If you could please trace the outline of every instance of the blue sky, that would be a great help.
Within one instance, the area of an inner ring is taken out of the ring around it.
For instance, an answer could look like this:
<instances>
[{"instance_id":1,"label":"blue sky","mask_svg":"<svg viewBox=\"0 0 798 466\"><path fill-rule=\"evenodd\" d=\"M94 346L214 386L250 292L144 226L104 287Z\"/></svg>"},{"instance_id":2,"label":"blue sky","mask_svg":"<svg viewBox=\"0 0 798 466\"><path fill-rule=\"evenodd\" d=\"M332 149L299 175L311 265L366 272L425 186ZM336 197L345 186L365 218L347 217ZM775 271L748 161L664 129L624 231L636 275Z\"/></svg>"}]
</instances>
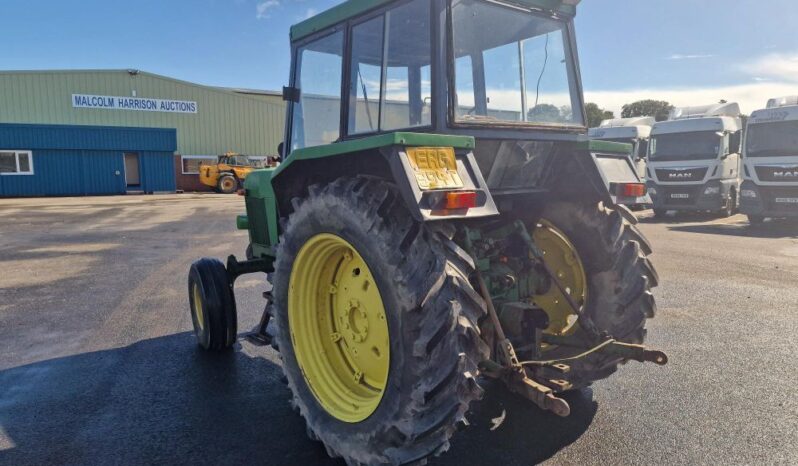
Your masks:
<instances>
[{"instance_id":1,"label":"blue sky","mask_svg":"<svg viewBox=\"0 0 798 466\"><path fill-rule=\"evenodd\" d=\"M0 4L4 38L0 46L0 68L13 69L136 68L204 84L235 87L279 89L288 77L288 26L340 2L329 0L131 0L124 2L101 0L3 0ZM577 30L586 98L616 111L625 102L648 97L670 100L678 105L699 104L720 99L739 100L747 112L763 106L768 97L798 93L798 2L791 0L583 0L579 10Z\"/></svg>"}]
</instances>

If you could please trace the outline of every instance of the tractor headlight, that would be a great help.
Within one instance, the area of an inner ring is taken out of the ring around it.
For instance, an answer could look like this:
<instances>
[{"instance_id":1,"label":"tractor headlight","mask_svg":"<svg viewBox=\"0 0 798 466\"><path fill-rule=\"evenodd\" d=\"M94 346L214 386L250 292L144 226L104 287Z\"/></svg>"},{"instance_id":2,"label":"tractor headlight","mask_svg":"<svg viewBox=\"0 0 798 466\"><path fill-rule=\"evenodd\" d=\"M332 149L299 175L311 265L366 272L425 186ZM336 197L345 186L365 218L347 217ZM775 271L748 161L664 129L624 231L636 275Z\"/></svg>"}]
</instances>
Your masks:
<instances>
[{"instance_id":1,"label":"tractor headlight","mask_svg":"<svg viewBox=\"0 0 798 466\"><path fill-rule=\"evenodd\" d=\"M648 190L648 194L654 196L658 195L657 194L657 189L653 187L649 187Z\"/></svg>"},{"instance_id":2,"label":"tractor headlight","mask_svg":"<svg viewBox=\"0 0 798 466\"><path fill-rule=\"evenodd\" d=\"M744 198L758 198L757 194L755 190L745 189L741 191L741 196Z\"/></svg>"},{"instance_id":3,"label":"tractor headlight","mask_svg":"<svg viewBox=\"0 0 798 466\"><path fill-rule=\"evenodd\" d=\"M718 186L710 186L705 189L704 194L705 195L716 195L720 193L720 187Z\"/></svg>"}]
</instances>

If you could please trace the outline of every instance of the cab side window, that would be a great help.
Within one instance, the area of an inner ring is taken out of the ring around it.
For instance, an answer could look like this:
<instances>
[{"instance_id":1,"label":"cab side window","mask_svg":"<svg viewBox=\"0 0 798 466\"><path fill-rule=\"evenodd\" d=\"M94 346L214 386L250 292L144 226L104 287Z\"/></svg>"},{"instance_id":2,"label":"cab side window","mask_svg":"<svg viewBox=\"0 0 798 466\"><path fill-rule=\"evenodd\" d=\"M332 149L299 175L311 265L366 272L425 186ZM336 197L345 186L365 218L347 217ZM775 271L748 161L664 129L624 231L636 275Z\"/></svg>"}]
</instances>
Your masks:
<instances>
[{"instance_id":1,"label":"cab side window","mask_svg":"<svg viewBox=\"0 0 798 466\"><path fill-rule=\"evenodd\" d=\"M350 66L348 134L352 135L431 125L431 35L430 2L426 0L415 0L390 10L384 14L353 26L351 31L352 49Z\"/></svg>"},{"instance_id":2,"label":"cab side window","mask_svg":"<svg viewBox=\"0 0 798 466\"><path fill-rule=\"evenodd\" d=\"M303 46L297 50L295 78L293 86L299 90L299 100L293 103L293 109L291 125L291 150L328 144L337 141L340 137L340 117L343 55L343 33L339 31Z\"/></svg>"}]
</instances>

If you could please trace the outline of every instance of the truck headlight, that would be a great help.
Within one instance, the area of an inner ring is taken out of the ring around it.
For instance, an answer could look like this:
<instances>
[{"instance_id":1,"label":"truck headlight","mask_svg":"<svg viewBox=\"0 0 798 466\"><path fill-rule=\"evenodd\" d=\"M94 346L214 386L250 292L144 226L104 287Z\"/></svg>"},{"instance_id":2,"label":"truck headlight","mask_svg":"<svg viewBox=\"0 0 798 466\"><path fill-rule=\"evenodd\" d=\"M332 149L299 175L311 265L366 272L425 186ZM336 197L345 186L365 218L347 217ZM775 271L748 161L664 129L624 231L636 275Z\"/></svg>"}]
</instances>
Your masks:
<instances>
[{"instance_id":1,"label":"truck headlight","mask_svg":"<svg viewBox=\"0 0 798 466\"><path fill-rule=\"evenodd\" d=\"M744 198L757 198L757 194L755 190L745 189L741 191L741 196Z\"/></svg>"},{"instance_id":2,"label":"truck headlight","mask_svg":"<svg viewBox=\"0 0 798 466\"><path fill-rule=\"evenodd\" d=\"M720 187L718 186L710 186L710 187L705 188L704 195L715 195L720 193Z\"/></svg>"},{"instance_id":3,"label":"truck headlight","mask_svg":"<svg viewBox=\"0 0 798 466\"><path fill-rule=\"evenodd\" d=\"M652 187L649 187L648 190L648 194L654 196L658 195L657 194L657 192L656 188Z\"/></svg>"}]
</instances>

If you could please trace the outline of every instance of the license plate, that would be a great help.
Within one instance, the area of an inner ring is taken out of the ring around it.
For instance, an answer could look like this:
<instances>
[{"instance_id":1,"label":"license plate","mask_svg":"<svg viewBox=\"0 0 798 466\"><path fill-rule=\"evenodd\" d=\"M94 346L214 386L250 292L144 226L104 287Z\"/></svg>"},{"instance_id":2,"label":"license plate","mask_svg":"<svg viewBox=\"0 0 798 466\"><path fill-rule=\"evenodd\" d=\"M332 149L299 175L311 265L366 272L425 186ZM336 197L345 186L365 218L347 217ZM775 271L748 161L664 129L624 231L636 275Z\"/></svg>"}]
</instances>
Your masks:
<instances>
[{"instance_id":1,"label":"license plate","mask_svg":"<svg viewBox=\"0 0 798 466\"><path fill-rule=\"evenodd\" d=\"M796 204L798 204L798 198L776 198L775 201L777 203Z\"/></svg>"},{"instance_id":2,"label":"license plate","mask_svg":"<svg viewBox=\"0 0 798 466\"><path fill-rule=\"evenodd\" d=\"M678 193L674 193L670 195L671 198L678 199L687 199L690 197L689 194Z\"/></svg>"},{"instance_id":3,"label":"license plate","mask_svg":"<svg viewBox=\"0 0 798 466\"><path fill-rule=\"evenodd\" d=\"M423 190L446 189L457 189L465 187L463 182L457 171L457 167L454 148L436 148L420 147L418 148L408 148L407 153L411 167L414 173L419 189Z\"/></svg>"}]
</instances>

